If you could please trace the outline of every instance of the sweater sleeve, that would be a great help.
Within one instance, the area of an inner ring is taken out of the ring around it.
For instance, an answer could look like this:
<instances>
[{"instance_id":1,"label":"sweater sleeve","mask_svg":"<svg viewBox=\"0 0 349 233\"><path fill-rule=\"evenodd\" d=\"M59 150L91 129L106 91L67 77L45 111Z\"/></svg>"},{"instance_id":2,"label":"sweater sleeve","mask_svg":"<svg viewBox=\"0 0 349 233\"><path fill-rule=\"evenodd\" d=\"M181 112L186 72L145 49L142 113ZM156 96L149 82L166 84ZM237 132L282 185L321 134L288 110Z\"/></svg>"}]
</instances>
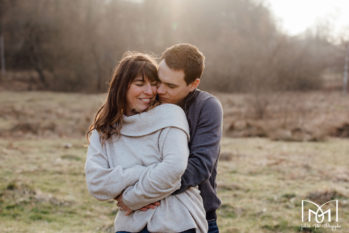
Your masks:
<instances>
[{"instance_id":1,"label":"sweater sleeve","mask_svg":"<svg viewBox=\"0 0 349 233\"><path fill-rule=\"evenodd\" d=\"M222 107L218 100L214 98L209 98L204 104L199 114L199 118L196 130L192 136L191 134L190 153L187 169L182 177L180 189L173 194L181 193L190 187L199 185L210 177L219 156L219 145L222 134L222 128L223 112Z\"/></svg>"},{"instance_id":2,"label":"sweater sleeve","mask_svg":"<svg viewBox=\"0 0 349 233\"><path fill-rule=\"evenodd\" d=\"M171 127L169 127L162 130L159 139L160 152L162 155L162 161L157 164L151 169L147 169L143 177L133 186L128 187L123 194L123 201L131 210L136 210L146 205L162 199L168 196L180 187L181 177L185 170L187 165L189 150L187 146L188 144L188 138L186 133L180 129Z\"/></svg>"},{"instance_id":3,"label":"sweater sleeve","mask_svg":"<svg viewBox=\"0 0 349 233\"><path fill-rule=\"evenodd\" d=\"M127 187L135 184L145 170L146 168L142 166L138 165L126 169L120 166L118 166L111 168L109 164L107 154L100 142L100 138L97 131L93 131L90 137L90 143L88 148L87 157L85 165L85 173L87 185L89 191L93 196L99 200L104 200L113 199L119 195Z\"/></svg>"}]
</instances>

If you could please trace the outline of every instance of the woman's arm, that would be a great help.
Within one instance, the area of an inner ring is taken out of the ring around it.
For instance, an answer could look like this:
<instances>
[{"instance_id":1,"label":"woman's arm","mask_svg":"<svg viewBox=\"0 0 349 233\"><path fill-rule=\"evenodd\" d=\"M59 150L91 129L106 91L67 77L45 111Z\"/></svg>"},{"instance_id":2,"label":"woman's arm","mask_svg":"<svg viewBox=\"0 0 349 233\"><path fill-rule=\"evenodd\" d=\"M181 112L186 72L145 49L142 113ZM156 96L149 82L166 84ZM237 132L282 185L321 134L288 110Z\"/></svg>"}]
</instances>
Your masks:
<instances>
[{"instance_id":1,"label":"woman's arm","mask_svg":"<svg viewBox=\"0 0 349 233\"><path fill-rule=\"evenodd\" d=\"M180 129L171 127L163 129L160 135L159 140L160 153L162 154L162 161L155 165L152 169L148 169L135 185L127 188L122 195L122 199L125 205L127 205L130 209L135 210L154 202L162 199L168 196L180 187L181 177L186 168L189 154L188 143L188 137L186 133Z\"/></svg>"},{"instance_id":2,"label":"woman's arm","mask_svg":"<svg viewBox=\"0 0 349 233\"><path fill-rule=\"evenodd\" d=\"M94 130L90 137L90 143L88 148L87 157L85 165L85 171L87 186L89 191L93 196L99 200L104 200L113 199L122 193L123 190L129 186L133 185L137 182L144 172L146 168L140 165L136 165L130 168L125 169L120 166L117 166L112 168L110 167L105 149L101 146L99 134Z\"/></svg>"}]
</instances>

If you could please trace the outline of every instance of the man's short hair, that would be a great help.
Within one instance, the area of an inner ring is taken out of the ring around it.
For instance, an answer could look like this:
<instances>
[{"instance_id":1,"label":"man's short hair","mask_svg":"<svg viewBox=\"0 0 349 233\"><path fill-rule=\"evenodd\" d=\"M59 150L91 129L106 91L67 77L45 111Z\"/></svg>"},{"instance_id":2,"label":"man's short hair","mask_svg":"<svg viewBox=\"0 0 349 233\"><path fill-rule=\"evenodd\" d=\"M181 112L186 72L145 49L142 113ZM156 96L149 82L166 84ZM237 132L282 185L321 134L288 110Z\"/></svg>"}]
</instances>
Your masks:
<instances>
[{"instance_id":1,"label":"man's short hair","mask_svg":"<svg viewBox=\"0 0 349 233\"><path fill-rule=\"evenodd\" d=\"M203 74L205 58L202 52L195 46L188 43L180 43L172 46L166 49L161 56L161 60L164 59L168 67L174 70L183 70L185 75L184 79L186 80L187 85L191 83L196 79L201 78L202 72Z\"/></svg>"}]
</instances>

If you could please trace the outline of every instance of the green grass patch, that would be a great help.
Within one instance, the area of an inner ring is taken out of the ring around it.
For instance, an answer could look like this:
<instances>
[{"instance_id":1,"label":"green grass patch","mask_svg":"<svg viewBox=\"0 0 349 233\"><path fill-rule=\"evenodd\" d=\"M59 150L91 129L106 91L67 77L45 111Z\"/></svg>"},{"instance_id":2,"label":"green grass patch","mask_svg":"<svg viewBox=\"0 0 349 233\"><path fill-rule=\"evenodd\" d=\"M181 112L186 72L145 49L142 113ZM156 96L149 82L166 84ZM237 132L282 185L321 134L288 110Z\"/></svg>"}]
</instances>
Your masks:
<instances>
[{"instance_id":1,"label":"green grass patch","mask_svg":"<svg viewBox=\"0 0 349 233\"><path fill-rule=\"evenodd\" d=\"M66 155L62 155L61 158L63 159L75 161L81 161L82 160L79 156L68 154L64 154Z\"/></svg>"}]
</instances>

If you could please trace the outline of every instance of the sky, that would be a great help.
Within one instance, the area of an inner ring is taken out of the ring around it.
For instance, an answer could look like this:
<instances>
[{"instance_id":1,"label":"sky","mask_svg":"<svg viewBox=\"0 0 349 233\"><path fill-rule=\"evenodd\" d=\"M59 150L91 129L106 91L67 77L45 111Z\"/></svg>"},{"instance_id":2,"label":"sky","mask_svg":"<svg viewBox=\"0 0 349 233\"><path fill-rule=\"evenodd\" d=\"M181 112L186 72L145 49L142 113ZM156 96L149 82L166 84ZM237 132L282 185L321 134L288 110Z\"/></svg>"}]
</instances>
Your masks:
<instances>
[{"instance_id":1,"label":"sky","mask_svg":"<svg viewBox=\"0 0 349 233\"><path fill-rule=\"evenodd\" d=\"M277 20L279 25L282 30L291 35L297 35L312 27L314 28L317 24L328 24L332 37L337 38L344 36L345 39L349 39L349 0L265 0L264 2L268 4Z\"/></svg>"}]
</instances>

